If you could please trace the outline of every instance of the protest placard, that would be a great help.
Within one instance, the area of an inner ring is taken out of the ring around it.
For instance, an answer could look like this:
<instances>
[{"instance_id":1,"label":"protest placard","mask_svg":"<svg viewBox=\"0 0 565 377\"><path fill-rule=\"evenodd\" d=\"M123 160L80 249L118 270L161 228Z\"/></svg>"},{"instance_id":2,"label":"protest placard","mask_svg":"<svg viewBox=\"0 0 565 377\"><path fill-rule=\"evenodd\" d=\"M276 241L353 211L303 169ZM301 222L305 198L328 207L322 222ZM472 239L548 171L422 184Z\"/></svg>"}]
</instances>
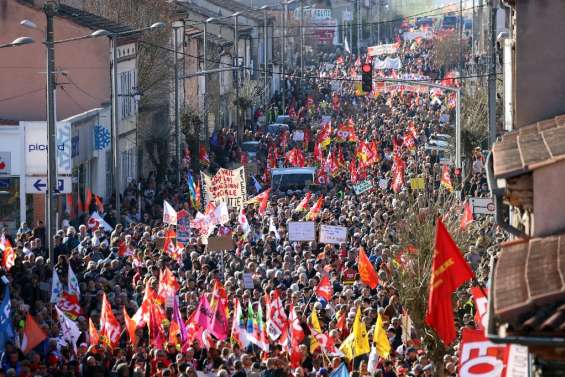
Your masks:
<instances>
[{"instance_id":1,"label":"protest placard","mask_svg":"<svg viewBox=\"0 0 565 377\"><path fill-rule=\"evenodd\" d=\"M315 241L315 222L289 222L288 227L289 241L293 242L298 241Z\"/></svg>"},{"instance_id":2,"label":"protest placard","mask_svg":"<svg viewBox=\"0 0 565 377\"><path fill-rule=\"evenodd\" d=\"M234 249L235 245L231 236L218 236L220 237L214 236L216 237L209 237L208 239L207 252L218 251L228 251Z\"/></svg>"},{"instance_id":3,"label":"protest placard","mask_svg":"<svg viewBox=\"0 0 565 377\"><path fill-rule=\"evenodd\" d=\"M221 202L225 202L228 208L236 209L240 209L245 201L247 196L245 171L244 167L231 170L221 168L214 176L210 176L203 172L201 172L203 185L202 189L206 204L213 202L217 203Z\"/></svg>"},{"instance_id":4,"label":"protest placard","mask_svg":"<svg viewBox=\"0 0 565 377\"><path fill-rule=\"evenodd\" d=\"M319 240L320 243L335 244L341 244L347 242L347 227L342 226L320 225Z\"/></svg>"},{"instance_id":5,"label":"protest placard","mask_svg":"<svg viewBox=\"0 0 565 377\"><path fill-rule=\"evenodd\" d=\"M191 232L190 231L190 216L187 210L182 210L177 213L177 225L176 236L177 242L185 243L189 242Z\"/></svg>"},{"instance_id":6,"label":"protest placard","mask_svg":"<svg viewBox=\"0 0 565 377\"><path fill-rule=\"evenodd\" d=\"M359 195L373 188L373 185L371 181L370 180L366 180L354 185L353 187L356 195Z\"/></svg>"}]
</instances>

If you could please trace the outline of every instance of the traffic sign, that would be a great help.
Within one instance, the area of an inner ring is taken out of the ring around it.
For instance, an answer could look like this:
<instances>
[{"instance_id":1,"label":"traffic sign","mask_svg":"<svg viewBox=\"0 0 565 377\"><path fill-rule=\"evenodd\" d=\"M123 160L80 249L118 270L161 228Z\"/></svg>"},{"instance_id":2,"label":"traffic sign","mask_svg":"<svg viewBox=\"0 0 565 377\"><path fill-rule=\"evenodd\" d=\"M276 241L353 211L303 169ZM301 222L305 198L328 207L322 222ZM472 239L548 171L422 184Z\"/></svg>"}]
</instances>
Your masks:
<instances>
[{"instance_id":1,"label":"traffic sign","mask_svg":"<svg viewBox=\"0 0 565 377\"><path fill-rule=\"evenodd\" d=\"M487 198L473 197L469 199L472 206L473 212L475 215L479 214L494 215L496 211L495 212L495 207L494 202L492 198Z\"/></svg>"},{"instance_id":2,"label":"traffic sign","mask_svg":"<svg viewBox=\"0 0 565 377\"><path fill-rule=\"evenodd\" d=\"M47 177L28 176L26 179L26 193L30 194L45 193L47 192ZM59 176L57 180L57 193L72 193L72 177L68 176Z\"/></svg>"}]
</instances>

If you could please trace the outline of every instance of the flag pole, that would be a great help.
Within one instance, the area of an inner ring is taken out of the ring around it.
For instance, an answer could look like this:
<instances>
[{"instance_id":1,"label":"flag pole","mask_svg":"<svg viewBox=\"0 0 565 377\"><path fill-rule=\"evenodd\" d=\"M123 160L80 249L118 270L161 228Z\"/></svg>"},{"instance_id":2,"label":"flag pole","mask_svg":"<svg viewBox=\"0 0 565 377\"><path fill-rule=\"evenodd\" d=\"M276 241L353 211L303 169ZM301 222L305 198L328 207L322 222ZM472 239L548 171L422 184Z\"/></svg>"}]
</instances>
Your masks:
<instances>
[{"instance_id":1,"label":"flag pole","mask_svg":"<svg viewBox=\"0 0 565 377\"><path fill-rule=\"evenodd\" d=\"M475 276L472 281L481 291L485 297L488 297L488 295L485 290L484 288L479 282Z\"/></svg>"}]
</instances>

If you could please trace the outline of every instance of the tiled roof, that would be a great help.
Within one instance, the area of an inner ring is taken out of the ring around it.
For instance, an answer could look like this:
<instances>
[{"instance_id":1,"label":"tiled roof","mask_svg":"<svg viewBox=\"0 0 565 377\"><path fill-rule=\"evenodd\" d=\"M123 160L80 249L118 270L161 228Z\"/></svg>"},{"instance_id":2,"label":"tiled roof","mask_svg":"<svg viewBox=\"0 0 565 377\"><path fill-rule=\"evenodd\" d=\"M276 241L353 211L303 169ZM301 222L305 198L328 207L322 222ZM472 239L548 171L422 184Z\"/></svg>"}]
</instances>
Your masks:
<instances>
[{"instance_id":1,"label":"tiled roof","mask_svg":"<svg viewBox=\"0 0 565 377\"><path fill-rule=\"evenodd\" d=\"M100 16L63 4L58 4L58 16L64 17L74 22L79 25L86 27L93 30L103 29L115 34L133 31L131 27L127 25L117 23Z\"/></svg>"},{"instance_id":2,"label":"tiled roof","mask_svg":"<svg viewBox=\"0 0 565 377\"><path fill-rule=\"evenodd\" d=\"M515 334L525 334L548 335L565 334L565 234L560 235L517 241L501 245L502 249L494 273L493 290L495 315L510 325L508 331Z\"/></svg>"},{"instance_id":3,"label":"tiled roof","mask_svg":"<svg viewBox=\"0 0 565 377\"><path fill-rule=\"evenodd\" d=\"M523 174L531 171L537 168L557 162L565 158L565 115L561 115L534 124L523 127L517 130L504 135L499 143L495 144L493 148L494 164L494 170L495 176L506 178Z\"/></svg>"}]
</instances>

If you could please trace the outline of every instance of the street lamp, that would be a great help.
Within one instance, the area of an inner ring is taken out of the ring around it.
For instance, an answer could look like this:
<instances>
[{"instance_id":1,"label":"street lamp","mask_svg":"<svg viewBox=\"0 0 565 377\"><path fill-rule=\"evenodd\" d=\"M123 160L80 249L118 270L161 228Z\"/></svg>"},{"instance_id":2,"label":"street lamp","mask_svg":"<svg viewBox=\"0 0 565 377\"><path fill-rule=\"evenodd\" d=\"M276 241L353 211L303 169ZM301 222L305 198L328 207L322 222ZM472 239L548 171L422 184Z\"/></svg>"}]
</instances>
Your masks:
<instances>
[{"instance_id":1,"label":"street lamp","mask_svg":"<svg viewBox=\"0 0 565 377\"><path fill-rule=\"evenodd\" d=\"M283 36L282 34L281 53L281 76L282 98L282 113L285 114L286 112L286 88L285 65L285 53L286 47L287 25L288 5L294 2L295 0L290 1L282 2L283 8L282 26L282 30Z\"/></svg>"},{"instance_id":2,"label":"street lamp","mask_svg":"<svg viewBox=\"0 0 565 377\"><path fill-rule=\"evenodd\" d=\"M265 120L266 122L267 112L268 99L267 72L267 9L269 9L269 5L264 5L259 9L263 10L263 23L264 29L263 34L263 57L264 69L263 74L264 78L263 99L264 104Z\"/></svg>"},{"instance_id":3,"label":"street lamp","mask_svg":"<svg viewBox=\"0 0 565 377\"><path fill-rule=\"evenodd\" d=\"M91 33L91 36L106 36L110 38L112 51L111 58L112 73L111 77L112 85L111 84L112 95L112 162L115 198L115 209L117 216L117 221L120 222L121 204L121 200L120 196L121 190L121 171L119 161L119 145L118 140L119 136L118 117L118 108L117 65L118 61L117 56L117 41L119 37L127 36L145 31L153 31L163 29L166 24L163 22L155 22L149 26L117 33L113 33L107 30L102 29Z\"/></svg>"},{"instance_id":4,"label":"street lamp","mask_svg":"<svg viewBox=\"0 0 565 377\"><path fill-rule=\"evenodd\" d=\"M178 61L178 31L184 27L184 23L181 21L177 21L172 24L173 29L174 57L174 103L175 125L175 147L177 163L177 183L180 187L181 179L181 170L180 133L180 119L179 96L179 84Z\"/></svg>"},{"instance_id":5,"label":"street lamp","mask_svg":"<svg viewBox=\"0 0 565 377\"><path fill-rule=\"evenodd\" d=\"M29 44L34 43L34 40L30 37L19 37L17 38L11 42L6 44L2 44L1 43L0 48L2 48L16 47Z\"/></svg>"},{"instance_id":6,"label":"street lamp","mask_svg":"<svg viewBox=\"0 0 565 377\"><path fill-rule=\"evenodd\" d=\"M229 16L234 18L234 48L235 56L233 62L233 74L235 86L236 94L236 131L238 143L242 141L242 128L240 116L239 101L239 45L238 22L238 17L242 12L236 12Z\"/></svg>"},{"instance_id":7,"label":"street lamp","mask_svg":"<svg viewBox=\"0 0 565 377\"><path fill-rule=\"evenodd\" d=\"M204 95L203 100L204 120L205 134L206 139L205 141L205 145L208 145L209 135L208 116L208 112L207 105L208 107L207 92L207 64L208 61L207 56L207 44L208 24L217 19L213 17L209 17L211 18L206 19L204 24L203 43L203 69L204 73L203 82L203 91ZM198 135L199 141L200 139L200 135Z\"/></svg>"},{"instance_id":8,"label":"street lamp","mask_svg":"<svg viewBox=\"0 0 565 377\"><path fill-rule=\"evenodd\" d=\"M102 36L99 30L83 36L56 41L54 39L54 17L57 12L57 5L53 3L46 3L43 8L46 18L46 29L44 33L45 41L44 41L47 51L47 135L48 146L47 191L47 237L50 263L54 266L54 251L53 238L55 233L56 223L55 193L57 189L56 154L56 126L55 103L55 92L56 88L55 77L55 44L63 43ZM31 29L38 30L37 25L32 21L26 19L20 22L21 26ZM31 38L24 38L20 40L18 45L28 44L32 42Z\"/></svg>"}]
</instances>

